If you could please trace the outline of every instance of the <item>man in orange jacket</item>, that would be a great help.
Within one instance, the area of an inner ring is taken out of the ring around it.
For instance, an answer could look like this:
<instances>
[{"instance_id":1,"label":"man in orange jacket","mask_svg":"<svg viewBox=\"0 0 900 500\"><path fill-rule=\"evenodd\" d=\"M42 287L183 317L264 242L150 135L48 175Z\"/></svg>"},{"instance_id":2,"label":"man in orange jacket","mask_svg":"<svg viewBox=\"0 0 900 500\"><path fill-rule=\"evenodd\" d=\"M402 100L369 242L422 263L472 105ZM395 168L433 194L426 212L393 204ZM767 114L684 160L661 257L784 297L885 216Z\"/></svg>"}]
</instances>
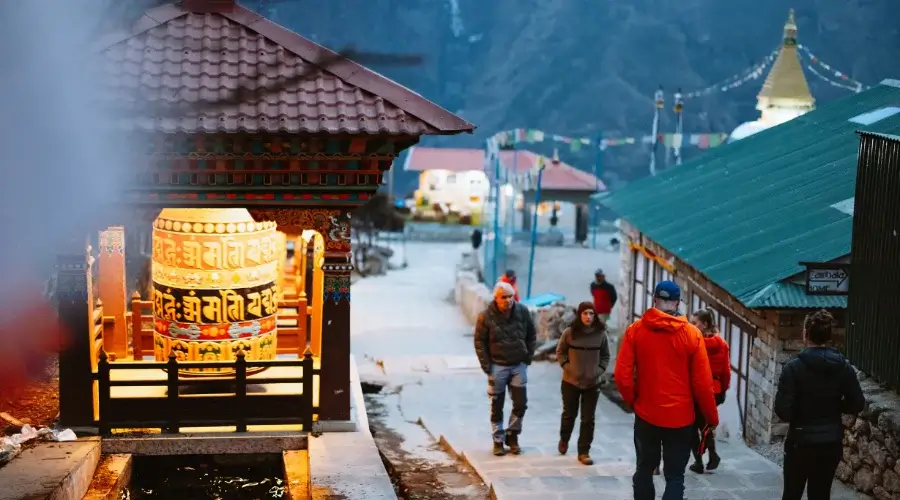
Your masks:
<instances>
[{"instance_id":1,"label":"man in orange jacket","mask_svg":"<svg viewBox=\"0 0 900 500\"><path fill-rule=\"evenodd\" d=\"M626 404L633 408L635 413L634 438L637 461L636 471L633 477L634 500L649 500L655 498L653 472L663 459L666 486L662 500L679 500L683 499L685 469L690 459L696 403L709 426L718 426L718 415L714 395L710 365L700 331L683 316L678 315L680 289L672 280L659 282L654 291L653 307L626 329L617 358L614 376L615 382Z\"/></svg>"}]
</instances>

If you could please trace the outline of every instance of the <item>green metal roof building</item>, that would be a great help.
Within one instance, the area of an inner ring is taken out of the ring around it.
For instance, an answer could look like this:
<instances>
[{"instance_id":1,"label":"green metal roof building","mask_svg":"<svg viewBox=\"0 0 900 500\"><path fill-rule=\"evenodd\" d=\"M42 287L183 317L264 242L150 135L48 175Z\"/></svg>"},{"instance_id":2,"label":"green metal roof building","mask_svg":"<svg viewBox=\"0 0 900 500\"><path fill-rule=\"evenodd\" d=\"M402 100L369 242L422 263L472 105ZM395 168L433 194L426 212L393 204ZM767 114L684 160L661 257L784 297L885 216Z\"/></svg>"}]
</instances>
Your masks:
<instances>
[{"instance_id":1,"label":"green metal roof building","mask_svg":"<svg viewBox=\"0 0 900 500\"><path fill-rule=\"evenodd\" d=\"M606 196L597 194L597 201L617 212L627 223L701 273L750 309L846 308L845 296L807 296L803 285L790 279L805 271L800 262L829 262L850 255L858 144L857 130L888 134L900 134L900 80L885 80L871 89L822 105L817 109L785 123L715 149L694 160L633 183Z\"/></svg>"}]
</instances>

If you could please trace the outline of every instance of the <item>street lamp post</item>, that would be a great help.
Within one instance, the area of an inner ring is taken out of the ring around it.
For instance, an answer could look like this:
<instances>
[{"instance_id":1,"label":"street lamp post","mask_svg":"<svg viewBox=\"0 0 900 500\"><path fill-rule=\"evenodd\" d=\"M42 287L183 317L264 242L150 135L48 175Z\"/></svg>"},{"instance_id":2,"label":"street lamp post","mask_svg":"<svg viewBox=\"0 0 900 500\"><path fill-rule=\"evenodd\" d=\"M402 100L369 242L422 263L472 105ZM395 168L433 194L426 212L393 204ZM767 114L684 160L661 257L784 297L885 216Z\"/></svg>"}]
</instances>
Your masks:
<instances>
[{"instance_id":1,"label":"street lamp post","mask_svg":"<svg viewBox=\"0 0 900 500\"><path fill-rule=\"evenodd\" d=\"M526 293L526 298L531 298L532 294L532 290L534 266L537 237L538 215L538 208L540 203L543 173L545 168L544 157L540 156L538 159L537 172L537 177L534 200L533 206L534 206L532 219L530 251L527 286ZM555 150L553 162L558 163L558 155Z\"/></svg>"}]
</instances>

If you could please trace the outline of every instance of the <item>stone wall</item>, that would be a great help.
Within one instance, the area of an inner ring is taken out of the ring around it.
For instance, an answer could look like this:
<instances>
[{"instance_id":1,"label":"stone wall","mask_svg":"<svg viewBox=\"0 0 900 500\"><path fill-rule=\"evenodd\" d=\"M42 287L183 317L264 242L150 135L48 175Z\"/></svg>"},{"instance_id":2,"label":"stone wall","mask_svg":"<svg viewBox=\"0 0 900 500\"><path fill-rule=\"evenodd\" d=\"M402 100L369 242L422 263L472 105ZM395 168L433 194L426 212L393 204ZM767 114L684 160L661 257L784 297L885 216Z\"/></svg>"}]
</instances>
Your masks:
<instances>
[{"instance_id":1,"label":"stone wall","mask_svg":"<svg viewBox=\"0 0 900 500\"><path fill-rule=\"evenodd\" d=\"M633 253L628 244L632 242L639 243L640 239L639 233L625 221L621 219L620 224L620 249L621 269L620 273L622 282L617 302L619 325L612 325L623 331L631 323L633 308L633 288L634 266Z\"/></svg>"},{"instance_id":2,"label":"stone wall","mask_svg":"<svg viewBox=\"0 0 900 500\"><path fill-rule=\"evenodd\" d=\"M483 283L479 281L477 272L478 256L471 253L464 253L457 268L454 289L454 300L467 320L473 325L476 321L478 316L493 300L491 290ZM574 317L574 308L561 303L556 303L540 308L530 308L537 332L538 342L541 343L557 339Z\"/></svg>"},{"instance_id":3,"label":"stone wall","mask_svg":"<svg viewBox=\"0 0 900 500\"><path fill-rule=\"evenodd\" d=\"M791 352L785 352L783 343L778 337L777 314L772 313L772 321L767 321L766 326L757 329L756 336L753 340L750 349L746 419L744 438L749 444L768 444L775 438L786 435L786 425L779 422L774 413L774 398L783 364L791 358Z\"/></svg>"},{"instance_id":4,"label":"stone wall","mask_svg":"<svg viewBox=\"0 0 900 500\"><path fill-rule=\"evenodd\" d=\"M900 500L900 397L895 392L885 389L874 380L868 378L864 373L858 373L866 400L865 410L857 417L845 415L843 421L845 427L843 459L837 468L836 477L863 492L872 495L879 500Z\"/></svg>"}]
</instances>

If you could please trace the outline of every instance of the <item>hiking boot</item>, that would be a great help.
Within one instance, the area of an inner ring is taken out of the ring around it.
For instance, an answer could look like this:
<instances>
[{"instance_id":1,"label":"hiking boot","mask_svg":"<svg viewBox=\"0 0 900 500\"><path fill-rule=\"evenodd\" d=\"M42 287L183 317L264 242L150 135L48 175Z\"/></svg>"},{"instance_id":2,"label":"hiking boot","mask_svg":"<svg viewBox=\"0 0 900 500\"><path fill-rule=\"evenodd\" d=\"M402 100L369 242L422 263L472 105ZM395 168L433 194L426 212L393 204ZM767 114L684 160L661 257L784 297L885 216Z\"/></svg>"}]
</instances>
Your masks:
<instances>
[{"instance_id":1,"label":"hiking boot","mask_svg":"<svg viewBox=\"0 0 900 500\"><path fill-rule=\"evenodd\" d=\"M506 445L509 449L509 452L515 455L521 454L521 449L518 442L518 435L514 433L506 433Z\"/></svg>"},{"instance_id":2,"label":"hiking boot","mask_svg":"<svg viewBox=\"0 0 900 500\"><path fill-rule=\"evenodd\" d=\"M589 454L579 454L577 458L580 463L587 466L595 464L594 463L594 462L590 456Z\"/></svg>"},{"instance_id":3,"label":"hiking boot","mask_svg":"<svg viewBox=\"0 0 900 500\"><path fill-rule=\"evenodd\" d=\"M568 444L566 441L560 440L558 444L558 448L557 448L560 455L564 455L567 453L568 449Z\"/></svg>"},{"instance_id":4,"label":"hiking boot","mask_svg":"<svg viewBox=\"0 0 900 500\"><path fill-rule=\"evenodd\" d=\"M493 445L493 455L496 456L504 456L507 452L507 451L504 447L503 443L498 442L494 442Z\"/></svg>"},{"instance_id":5,"label":"hiking boot","mask_svg":"<svg viewBox=\"0 0 900 500\"><path fill-rule=\"evenodd\" d=\"M707 471L715 470L719 465L721 460L719 455L715 452L711 452L709 460L706 467Z\"/></svg>"},{"instance_id":6,"label":"hiking boot","mask_svg":"<svg viewBox=\"0 0 900 500\"><path fill-rule=\"evenodd\" d=\"M693 472L694 472L698 474L703 474L704 472L704 467L702 461L696 461L688 468Z\"/></svg>"}]
</instances>

